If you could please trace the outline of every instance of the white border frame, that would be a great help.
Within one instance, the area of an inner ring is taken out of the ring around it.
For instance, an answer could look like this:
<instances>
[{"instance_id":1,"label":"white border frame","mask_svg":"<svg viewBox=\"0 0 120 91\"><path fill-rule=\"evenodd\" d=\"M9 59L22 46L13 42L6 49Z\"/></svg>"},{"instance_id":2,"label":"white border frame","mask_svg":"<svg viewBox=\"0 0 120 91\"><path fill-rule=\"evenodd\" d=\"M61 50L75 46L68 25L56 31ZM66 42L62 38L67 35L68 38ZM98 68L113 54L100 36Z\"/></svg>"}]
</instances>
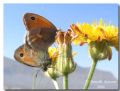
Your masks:
<instances>
[{"instance_id":1,"label":"white border frame","mask_svg":"<svg viewBox=\"0 0 120 91\"><path fill-rule=\"evenodd\" d=\"M70 3L68 4L73 3L102 3L100 4L107 3L115 3L120 4L120 1L118 0L4 0L0 1L0 91L4 91L3 88L3 76L4 78L3 73L3 54L4 50L3 52L4 48L3 41L4 43L3 39L4 41L3 36L4 38L3 33L3 17L4 19L3 14L3 4L6 3L10 3L8 4L12 3L10 4L15 3L28 3L26 4L35 3Z\"/></svg>"}]
</instances>

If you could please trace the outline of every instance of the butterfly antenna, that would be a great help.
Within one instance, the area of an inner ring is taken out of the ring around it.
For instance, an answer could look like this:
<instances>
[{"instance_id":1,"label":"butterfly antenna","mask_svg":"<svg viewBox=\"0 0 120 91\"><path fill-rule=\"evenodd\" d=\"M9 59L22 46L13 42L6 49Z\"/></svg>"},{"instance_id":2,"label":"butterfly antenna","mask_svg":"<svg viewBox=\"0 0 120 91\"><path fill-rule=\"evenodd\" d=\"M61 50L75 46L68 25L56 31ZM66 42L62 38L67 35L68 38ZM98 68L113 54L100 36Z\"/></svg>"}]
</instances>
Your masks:
<instances>
[{"instance_id":1,"label":"butterfly antenna","mask_svg":"<svg viewBox=\"0 0 120 91\"><path fill-rule=\"evenodd\" d=\"M35 70L33 73L33 78L32 85L32 89L35 89L36 87L36 82L38 74L38 72L41 70L39 69L40 70Z\"/></svg>"},{"instance_id":2,"label":"butterfly antenna","mask_svg":"<svg viewBox=\"0 0 120 91\"><path fill-rule=\"evenodd\" d=\"M35 76L37 79L38 73L40 70L40 69L36 71L36 74Z\"/></svg>"}]
</instances>

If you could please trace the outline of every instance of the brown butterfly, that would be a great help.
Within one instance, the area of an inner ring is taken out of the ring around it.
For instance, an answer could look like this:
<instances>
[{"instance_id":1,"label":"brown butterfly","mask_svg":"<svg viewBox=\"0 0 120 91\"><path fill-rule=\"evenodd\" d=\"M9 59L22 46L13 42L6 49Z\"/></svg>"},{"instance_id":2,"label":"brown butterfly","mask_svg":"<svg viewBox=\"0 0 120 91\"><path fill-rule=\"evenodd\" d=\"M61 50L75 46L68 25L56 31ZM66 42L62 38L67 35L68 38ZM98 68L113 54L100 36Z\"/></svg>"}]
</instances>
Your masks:
<instances>
[{"instance_id":1,"label":"brown butterfly","mask_svg":"<svg viewBox=\"0 0 120 91\"><path fill-rule=\"evenodd\" d=\"M24 24L27 30L26 39L26 44L35 50L47 50L50 45L54 43L53 42L55 41L56 32L58 31L57 29L50 21L39 15L31 13L26 13L23 17Z\"/></svg>"},{"instance_id":2,"label":"brown butterfly","mask_svg":"<svg viewBox=\"0 0 120 91\"><path fill-rule=\"evenodd\" d=\"M16 60L24 64L34 67L41 67L44 69L42 70L47 70L47 67L51 62L50 58L49 60L48 51L48 47L52 45L55 40L56 32L58 31L57 29L50 21L39 15L31 13L26 13L23 17L24 24L26 28L27 32L25 39L25 44L21 46L17 49L16 50L14 56Z\"/></svg>"},{"instance_id":3,"label":"brown butterfly","mask_svg":"<svg viewBox=\"0 0 120 91\"><path fill-rule=\"evenodd\" d=\"M18 48L15 50L14 57L18 62L19 60L19 62L32 67L40 67L44 70L42 71L46 71L49 66L51 63L51 59L49 57L48 52L44 51L38 51L40 52L36 51L35 51L29 48L29 46L28 48L26 44L21 45L19 48Z\"/></svg>"}]
</instances>

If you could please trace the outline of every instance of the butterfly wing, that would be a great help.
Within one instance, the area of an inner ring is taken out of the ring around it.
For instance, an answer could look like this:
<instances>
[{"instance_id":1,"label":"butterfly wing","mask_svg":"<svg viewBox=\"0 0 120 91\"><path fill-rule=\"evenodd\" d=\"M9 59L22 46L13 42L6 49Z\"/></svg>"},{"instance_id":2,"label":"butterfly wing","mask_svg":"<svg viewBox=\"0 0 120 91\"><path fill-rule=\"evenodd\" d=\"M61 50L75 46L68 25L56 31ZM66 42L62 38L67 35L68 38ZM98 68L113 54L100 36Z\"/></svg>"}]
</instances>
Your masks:
<instances>
[{"instance_id":1,"label":"butterfly wing","mask_svg":"<svg viewBox=\"0 0 120 91\"><path fill-rule=\"evenodd\" d=\"M14 58L19 62L26 65L33 67L39 67L40 65L39 63L38 65L37 59L37 55L35 55L36 53L32 50L26 47L26 45L22 45L16 49L14 54Z\"/></svg>"},{"instance_id":2,"label":"butterfly wing","mask_svg":"<svg viewBox=\"0 0 120 91\"><path fill-rule=\"evenodd\" d=\"M26 13L25 15L24 13L23 20L24 24L27 30L29 31L33 30L37 28L50 28L54 30L52 31L57 31L56 26L55 28L54 23L53 25L50 21L43 17L37 14L31 13Z\"/></svg>"},{"instance_id":3,"label":"butterfly wing","mask_svg":"<svg viewBox=\"0 0 120 91\"><path fill-rule=\"evenodd\" d=\"M26 13L23 18L23 20L27 30L26 40L29 46L31 46L33 49L38 50L47 50L48 47L55 41L55 37L57 30L57 29L50 21L39 15L31 13Z\"/></svg>"},{"instance_id":4,"label":"butterfly wing","mask_svg":"<svg viewBox=\"0 0 120 91\"><path fill-rule=\"evenodd\" d=\"M27 33L26 38L26 44L27 44L33 48L33 49L38 50L46 50L55 40L55 35L57 35L53 32L49 32L50 29L46 28L44 28L40 29L32 30L32 31Z\"/></svg>"},{"instance_id":5,"label":"butterfly wing","mask_svg":"<svg viewBox=\"0 0 120 91\"><path fill-rule=\"evenodd\" d=\"M38 51L40 52L35 51L30 48L25 44L22 45L15 50L14 57L17 61L28 66L35 67L40 67L44 70L47 70L48 65L52 64L51 63L51 60L49 59L48 52L42 51Z\"/></svg>"}]
</instances>

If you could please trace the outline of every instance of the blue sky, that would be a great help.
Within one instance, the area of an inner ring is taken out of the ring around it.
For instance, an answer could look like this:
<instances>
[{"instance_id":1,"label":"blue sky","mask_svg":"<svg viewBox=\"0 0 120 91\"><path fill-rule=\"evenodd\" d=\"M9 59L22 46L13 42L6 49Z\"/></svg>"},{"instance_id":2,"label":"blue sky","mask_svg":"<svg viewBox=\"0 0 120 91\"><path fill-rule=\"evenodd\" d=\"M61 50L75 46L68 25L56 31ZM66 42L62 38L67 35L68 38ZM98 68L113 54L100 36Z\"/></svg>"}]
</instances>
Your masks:
<instances>
[{"instance_id":1,"label":"blue sky","mask_svg":"<svg viewBox=\"0 0 120 91\"><path fill-rule=\"evenodd\" d=\"M105 22L110 23L116 26L118 26L118 5L114 4L4 4L4 56L14 59L13 56L15 49L23 43L23 41L25 34L25 27L23 23L23 15L28 12L30 12L38 14L42 16L43 16L49 20L58 28L60 28L66 31L70 26L70 24L78 22L82 23L84 22L91 23L96 20L100 20L101 17ZM82 46L73 46L73 50L77 52L77 54L74 58L75 62L79 65L83 67L90 67L91 61L91 59L88 53L88 46L86 45ZM110 61L105 60L98 63L97 68L103 70L112 72L114 75L114 76L118 78L118 53L113 47L113 53L112 60Z\"/></svg>"}]
</instances>

